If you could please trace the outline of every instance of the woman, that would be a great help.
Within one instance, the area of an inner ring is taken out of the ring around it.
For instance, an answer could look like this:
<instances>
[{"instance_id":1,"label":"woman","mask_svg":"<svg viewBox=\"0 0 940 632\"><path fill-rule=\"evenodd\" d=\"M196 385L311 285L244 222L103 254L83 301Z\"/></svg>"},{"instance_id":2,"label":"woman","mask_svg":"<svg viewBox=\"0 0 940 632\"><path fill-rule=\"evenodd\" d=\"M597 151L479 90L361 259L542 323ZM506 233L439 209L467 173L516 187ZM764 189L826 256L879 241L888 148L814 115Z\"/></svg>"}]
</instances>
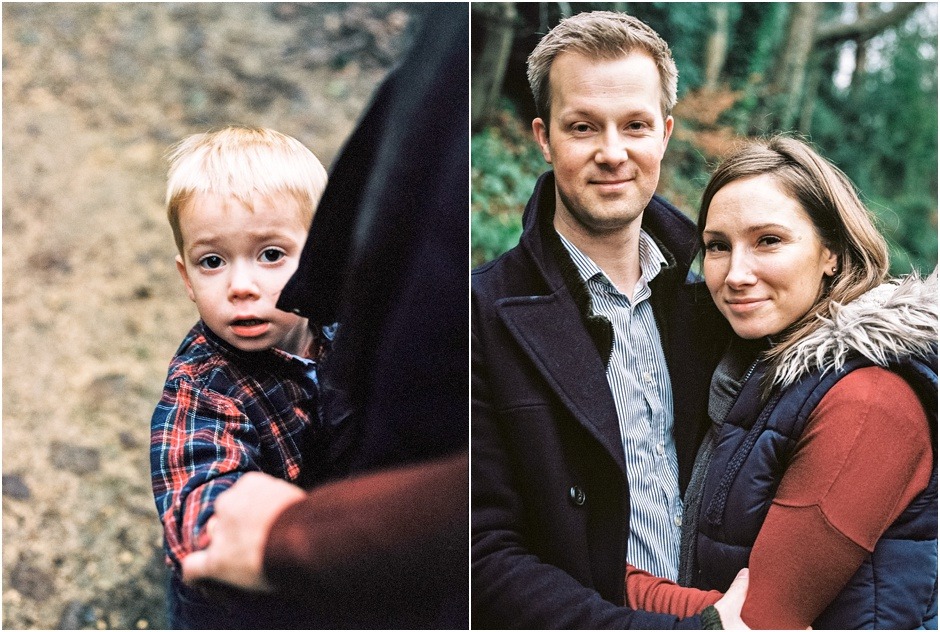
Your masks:
<instances>
[{"instance_id":1,"label":"woman","mask_svg":"<svg viewBox=\"0 0 940 632\"><path fill-rule=\"evenodd\" d=\"M741 568L750 566L750 588L741 618L752 628L829 629L880 628L908 629L937 627L937 472L936 463L937 357L937 273L924 282L914 277L886 284L888 249L846 176L802 142L786 136L747 144L724 161L711 178L703 198L698 224L704 247L703 272L713 300L734 331L733 341L713 377L708 412L714 423L698 455L686 502L685 567L681 581L711 592L688 590L631 568L627 580L627 596L634 607L687 615L716 600Z\"/></svg>"}]
</instances>

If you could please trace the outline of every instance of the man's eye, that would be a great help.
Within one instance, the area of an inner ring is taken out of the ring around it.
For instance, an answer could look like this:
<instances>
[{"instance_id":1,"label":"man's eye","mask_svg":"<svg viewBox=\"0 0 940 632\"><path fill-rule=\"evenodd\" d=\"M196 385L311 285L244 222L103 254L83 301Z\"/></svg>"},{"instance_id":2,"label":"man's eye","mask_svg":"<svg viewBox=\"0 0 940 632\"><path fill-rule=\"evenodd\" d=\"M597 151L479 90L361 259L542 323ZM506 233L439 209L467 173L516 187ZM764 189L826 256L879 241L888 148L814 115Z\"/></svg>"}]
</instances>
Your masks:
<instances>
[{"instance_id":1,"label":"man's eye","mask_svg":"<svg viewBox=\"0 0 940 632\"><path fill-rule=\"evenodd\" d=\"M278 261L283 258L285 254L282 250L274 248L268 248L261 253L261 257L262 261L269 263L273 263Z\"/></svg>"},{"instance_id":2,"label":"man's eye","mask_svg":"<svg viewBox=\"0 0 940 632\"><path fill-rule=\"evenodd\" d=\"M578 123L572 126L572 130L577 133L584 133L589 132L591 128L588 124L584 123Z\"/></svg>"},{"instance_id":3,"label":"man's eye","mask_svg":"<svg viewBox=\"0 0 940 632\"><path fill-rule=\"evenodd\" d=\"M206 269L216 269L222 266L224 262L220 256L214 255L208 255L199 259L198 265Z\"/></svg>"}]
</instances>

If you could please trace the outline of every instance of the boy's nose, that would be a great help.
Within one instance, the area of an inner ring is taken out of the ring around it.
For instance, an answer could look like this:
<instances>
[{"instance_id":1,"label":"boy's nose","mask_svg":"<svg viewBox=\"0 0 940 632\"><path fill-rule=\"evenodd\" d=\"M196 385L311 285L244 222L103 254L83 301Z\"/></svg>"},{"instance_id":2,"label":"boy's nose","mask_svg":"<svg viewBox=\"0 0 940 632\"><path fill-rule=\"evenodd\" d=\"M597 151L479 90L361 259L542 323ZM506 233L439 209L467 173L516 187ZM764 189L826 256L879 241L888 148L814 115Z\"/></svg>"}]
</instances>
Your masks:
<instances>
[{"instance_id":1,"label":"boy's nose","mask_svg":"<svg viewBox=\"0 0 940 632\"><path fill-rule=\"evenodd\" d=\"M232 265L229 286L229 300L257 298L261 294L251 265L237 263Z\"/></svg>"}]
</instances>

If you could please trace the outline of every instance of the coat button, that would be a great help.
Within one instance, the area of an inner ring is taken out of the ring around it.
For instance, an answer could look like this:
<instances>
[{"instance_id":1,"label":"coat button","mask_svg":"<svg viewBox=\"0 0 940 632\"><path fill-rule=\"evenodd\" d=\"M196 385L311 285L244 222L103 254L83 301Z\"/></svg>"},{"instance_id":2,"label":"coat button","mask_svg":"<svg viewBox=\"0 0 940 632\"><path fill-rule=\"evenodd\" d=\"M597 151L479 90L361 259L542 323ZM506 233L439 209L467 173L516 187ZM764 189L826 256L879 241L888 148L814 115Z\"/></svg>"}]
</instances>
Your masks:
<instances>
[{"instance_id":1,"label":"coat button","mask_svg":"<svg viewBox=\"0 0 940 632\"><path fill-rule=\"evenodd\" d=\"M576 506L583 506L587 497L581 488L577 486L572 486L569 490L569 497L572 503Z\"/></svg>"}]
</instances>

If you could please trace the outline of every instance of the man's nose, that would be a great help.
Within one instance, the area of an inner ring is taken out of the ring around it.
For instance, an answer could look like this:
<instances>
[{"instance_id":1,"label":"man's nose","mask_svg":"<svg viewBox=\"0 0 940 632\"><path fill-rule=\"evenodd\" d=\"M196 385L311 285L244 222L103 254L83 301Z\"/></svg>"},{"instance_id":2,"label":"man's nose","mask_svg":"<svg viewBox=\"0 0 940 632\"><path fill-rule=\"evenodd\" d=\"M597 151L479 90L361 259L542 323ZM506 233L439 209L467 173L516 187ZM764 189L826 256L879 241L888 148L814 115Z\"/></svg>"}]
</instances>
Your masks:
<instances>
[{"instance_id":1,"label":"man's nose","mask_svg":"<svg viewBox=\"0 0 940 632\"><path fill-rule=\"evenodd\" d=\"M230 268L229 291L229 300L258 298L260 295L260 290L255 273L256 271L254 266L246 262L238 262L231 264Z\"/></svg>"},{"instance_id":2,"label":"man's nose","mask_svg":"<svg viewBox=\"0 0 940 632\"><path fill-rule=\"evenodd\" d=\"M615 166L625 162L628 158L628 154L625 140L616 129L609 129L599 136L599 146L595 155L595 161L600 164L604 164Z\"/></svg>"}]
</instances>

